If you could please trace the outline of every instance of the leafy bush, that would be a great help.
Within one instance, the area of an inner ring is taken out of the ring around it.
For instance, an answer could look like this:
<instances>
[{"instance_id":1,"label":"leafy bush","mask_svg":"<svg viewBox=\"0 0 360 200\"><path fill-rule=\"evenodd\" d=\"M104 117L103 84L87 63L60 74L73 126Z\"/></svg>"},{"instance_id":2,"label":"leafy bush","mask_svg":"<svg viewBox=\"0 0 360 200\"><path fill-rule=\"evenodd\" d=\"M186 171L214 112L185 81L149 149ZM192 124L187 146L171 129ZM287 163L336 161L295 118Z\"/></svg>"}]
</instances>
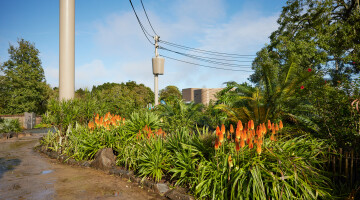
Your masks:
<instances>
[{"instance_id":1,"label":"leafy bush","mask_svg":"<svg viewBox=\"0 0 360 200\"><path fill-rule=\"evenodd\" d=\"M142 112L140 111L131 113L130 117L127 123L127 126L128 130L134 133L140 132L138 131L142 129L146 126L149 127L153 129L157 129L160 127L161 123L158 115L155 113L146 110Z\"/></svg>"},{"instance_id":2,"label":"leafy bush","mask_svg":"<svg viewBox=\"0 0 360 200\"><path fill-rule=\"evenodd\" d=\"M176 99L175 98L173 102L172 100L169 104L162 105L164 104L159 105L157 109L159 109L157 111L159 114L164 124L163 125L163 129L167 132L175 132L179 130L180 128L185 127L188 129L192 129L195 130L196 124L196 120L202 108L202 104L193 104L195 103L185 104L182 100Z\"/></svg>"},{"instance_id":3,"label":"leafy bush","mask_svg":"<svg viewBox=\"0 0 360 200\"><path fill-rule=\"evenodd\" d=\"M0 133L18 132L19 132L23 129L21 127L18 119L1 119L0 117Z\"/></svg>"},{"instance_id":4,"label":"leafy bush","mask_svg":"<svg viewBox=\"0 0 360 200\"><path fill-rule=\"evenodd\" d=\"M143 147L138 159L138 173L145 178L146 177L150 177L159 182L162 178L164 173L169 170L170 165L169 160L169 154L165 148L164 147L164 142L161 138L157 137L159 138L154 139L151 141L143 143Z\"/></svg>"}]
</instances>

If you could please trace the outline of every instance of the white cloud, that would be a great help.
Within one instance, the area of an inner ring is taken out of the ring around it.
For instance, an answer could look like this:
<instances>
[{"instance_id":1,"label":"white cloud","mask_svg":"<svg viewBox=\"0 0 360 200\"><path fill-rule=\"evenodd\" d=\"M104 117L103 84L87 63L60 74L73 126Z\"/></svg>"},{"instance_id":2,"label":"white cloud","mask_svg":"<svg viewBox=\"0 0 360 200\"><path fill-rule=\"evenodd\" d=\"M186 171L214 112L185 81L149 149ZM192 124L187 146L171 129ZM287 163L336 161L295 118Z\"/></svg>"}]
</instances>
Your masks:
<instances>
[{"instance_id":1,"label":"white cloud","mask_svg":"<svg viewBox=\"0 0 360 200\"><path fill-rule=\"evenodd\" d=\"M106 68L105 67L102 60L96 59L91 61L91 62L80 66L76 66L75 71L75 85L76 89L78 88L91 87L94 85L98 85L108 81L107 80L113 76L110 70Z\"/></svg>"},{"instance_id":2,"label":"white cloud","mask_svg":"<svg viewBox=\"0 0 360 200\"><path fill-rule=\"evenodd\" d=\"M240 11L232 16L226 16L225 4L223 0L215 0L211 1L203 0L196 1L188 0L182 1L175 1L168 12L172 12L175 17L167 18L148 10L148 14L155 29L160 35L162 39L199 48L224 52L255 55L255 53L269 41L268 36L278 27L276 22L278 15L264 17L259 11L256 11L253 7L251 11ZM105 20L96 22L96 33L93 38L100 50L98 50L103 57L110 58L117 64L106 66L106 69L111 71L107 80L119 80L116 82L122 82L130 80L145 84L152 88L153 86L153 77L151 69L151 58L154 54L154 48L148 43L141 30L132 11L117 14L111 14ZM181 88L192 87L222 87L224 82L232 80L240 82L246 81L251 73L243 72L235 72L218 70L195 66L166 59L165 64L165 75L159 77L160 88L170 85L176 85ZM152 34L150 27L148 27L146 19L142 12L138 12L139 15L150 34ZM178 56L163 51L159 52L174 57ZM199 63L197 61L191 60L191 62ZM201 63L205 65L212 65L207 63ZM184 60L188 60L187 59L179 57Z\"/></svg>"}]
</instances>

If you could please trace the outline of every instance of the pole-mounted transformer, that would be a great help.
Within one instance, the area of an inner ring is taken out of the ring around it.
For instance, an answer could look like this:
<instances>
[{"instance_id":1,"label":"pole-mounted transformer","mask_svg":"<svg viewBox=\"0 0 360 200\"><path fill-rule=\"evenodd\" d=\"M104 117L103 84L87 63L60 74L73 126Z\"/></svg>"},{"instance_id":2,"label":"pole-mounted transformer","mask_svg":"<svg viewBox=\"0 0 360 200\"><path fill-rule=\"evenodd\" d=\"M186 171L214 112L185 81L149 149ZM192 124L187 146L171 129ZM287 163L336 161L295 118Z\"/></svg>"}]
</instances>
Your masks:
<instances>
[{"instance_id":1,"label":"pole-mounted transformer","mask_svg":"<svg viewBox=\"0 0 360 200\"><path fill-rule=\"evenodd\" d=\"M164 73L164 65L165 59L160 57L159 58L158 49L158 42L160 37L156 35L154 36L155 44L155 56L156 57L152 58L152 66L154 77L154 85L155 101L154 106L158 105L158 75L163 75Z\"/></svg>"}]
</instances>

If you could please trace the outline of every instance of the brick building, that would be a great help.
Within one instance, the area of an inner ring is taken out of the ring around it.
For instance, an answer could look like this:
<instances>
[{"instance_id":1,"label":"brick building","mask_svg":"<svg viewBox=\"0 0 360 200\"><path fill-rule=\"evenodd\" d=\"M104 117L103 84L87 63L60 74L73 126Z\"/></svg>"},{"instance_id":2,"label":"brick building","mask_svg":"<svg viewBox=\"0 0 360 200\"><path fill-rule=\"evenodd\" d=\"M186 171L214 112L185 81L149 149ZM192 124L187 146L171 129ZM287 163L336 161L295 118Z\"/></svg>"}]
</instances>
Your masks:
<instances>
[{"instance_id":1,"label":"brick building","mask_svg":"<svg viewBox=\"0 0 360 200\"><path fill-rule=\"evenodd\" d=\"M182 97L185 102L190 102L201 103L205 105L208 105L210 101L211 100L216 101L217 99L215 96L217 92L221 91L224 88L187 88L182 90Z\"/></svg>"}]
</instances>

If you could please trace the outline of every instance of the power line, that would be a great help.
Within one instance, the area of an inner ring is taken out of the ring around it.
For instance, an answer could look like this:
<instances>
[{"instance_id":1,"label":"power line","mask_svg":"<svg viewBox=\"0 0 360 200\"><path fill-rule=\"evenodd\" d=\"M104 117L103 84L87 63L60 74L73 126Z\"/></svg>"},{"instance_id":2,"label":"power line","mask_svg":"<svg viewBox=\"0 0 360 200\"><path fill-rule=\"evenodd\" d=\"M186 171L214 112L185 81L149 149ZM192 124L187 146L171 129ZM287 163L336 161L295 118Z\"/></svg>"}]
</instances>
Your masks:
<instances>
[{"instance_id":1,"label":"power line","mask_svg":"<svg viewBox=\"0 0 360 200\"><path fill-rule=\"evenodd\" d=\"M222 70L233 71L249 72L253 72L251 71L244 70L230 69L217 67L205 65L194 63L186 61L181 60L174 58L163 55L160 55L160 56L173 60L189 64L200 66L210 68Z\"/></svg>"},{"instance_id":2,"label":"power line","mask_svg":"<svg viewBox=\"0 0 360 200\"><path fill-rule=\"evenodd\" d=\"M157 34L154 29L149 19L145 8L142 0L141 1L141 3L144 11L147 19L150 25L150 26L153 31L156 36Z\"/></svg>"},{"instance_id":3,"label":"power line","mask_svg":"<svg viewBox=\"0 0 360 200\"><path fill-rule=\"evenodd\" d=\"M257 55L249 55L233 54L220 52L204 50L195 48L189 47L183 45L175 44L177 43L168 42L163 40L159 40L159 42L160 42L167 45L182 49L190 51L192 51L196 52L210 55L215 56L227 57L234 58L254 57Z\"/></svg>"},{"instance_id":4,"label":"power line","mask_svg":"<svg viewBox=\"0 0 360 200\"><path fill-rule=\"evenodd\" d=\"M163 47L158 47L161 49L174 53L194 59L210 63L215 64L231 67L238 68L248 68L252 67L248 65L241 65L230 63L221 62L207 59L202 58L196 55L188 54L183 53L171 50Z\"/></svg>"},{"instance_id":5,"label":"power line","mask_svg":"<svg viewBox=\"0 0 360 200\"><path fill-rule=\"evenodd\" d=\"M238 60L230 59L218 58L212 57L202 56L190 54L185 54L187 55L191 55L205 59L216 60L231 62L237 62L241 63L248 62L252 62L255 60ZM161 46L158 47L165 50L167 50L171 51L171 50Z\"/></svg>"},{"instance_id":6,"label":"power line","mask_svg":"<svg viewBox=\"0 0 360 200\"><path fill-rule=\"evenodd\" d=\"M154 37L152 35L147 32L147 31L142 24L138 16L132 3L131 0L129 0L130 3L132 7L134 13L141 28L145 36L149 42L153 45L155 44L153 43L152 43L148 37L148 34L150 37Z\"/></svg>"}]
</instances>

